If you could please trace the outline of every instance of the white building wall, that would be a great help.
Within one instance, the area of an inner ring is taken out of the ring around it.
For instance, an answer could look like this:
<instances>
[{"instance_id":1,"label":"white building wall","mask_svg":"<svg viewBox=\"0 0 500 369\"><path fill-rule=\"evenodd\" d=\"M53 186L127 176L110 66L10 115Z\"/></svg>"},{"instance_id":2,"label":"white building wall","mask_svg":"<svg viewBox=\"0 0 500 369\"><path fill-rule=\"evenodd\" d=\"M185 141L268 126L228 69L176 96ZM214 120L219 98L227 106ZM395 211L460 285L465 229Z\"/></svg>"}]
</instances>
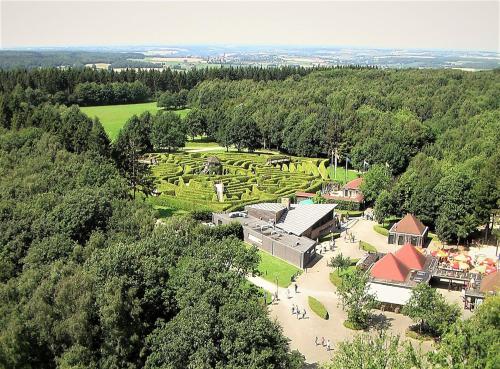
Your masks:
<instances>
[{"instance_id":1,"label":"white building wall","mask_svg":"<svg viewBox=\"0 0 500 369\"><path fill-rule=\"evenodd\" d=\"M368 283L370 293L376 296L376 300L380 302L402 305L405 305L411 296L411 289L392 285L381 284L377 283L372 282Z\"/></svg>"}]
</instances>

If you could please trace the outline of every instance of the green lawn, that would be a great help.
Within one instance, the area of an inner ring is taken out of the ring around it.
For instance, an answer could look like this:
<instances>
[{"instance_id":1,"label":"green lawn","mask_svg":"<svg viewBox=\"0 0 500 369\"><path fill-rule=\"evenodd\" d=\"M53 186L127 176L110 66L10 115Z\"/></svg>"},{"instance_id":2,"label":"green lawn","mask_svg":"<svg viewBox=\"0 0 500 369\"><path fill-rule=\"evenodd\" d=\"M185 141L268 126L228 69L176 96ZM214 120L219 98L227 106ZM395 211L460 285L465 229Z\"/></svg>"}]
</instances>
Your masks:
<instances>
[{"instance_id":1,"label":"green lawn","mask_svg":"<svg viewBox=\"0 0 500 369\"><path fill-rule=\"evenodd\" d=\"M373 227L374 231L384 236L388 236L389 235L389 231L387 229L380 225L374 225Z\"/></svg>"},{"instance_id":2,"label":"green lawn","mask_svg":"<svg viewBox=\"0 0 500 369\"><path fill-rule=\"evenodd\" d=\"M348 269L342 270L341 269L340 273L336 270L330 273L329 277L332 284L338 288L341 285L342 281L342 277L347 274L354 273L355 269L356 271L356 265L352 265L347 268Z\"/></svg>"},{"instance_id":3,"label":"green lawn","mask_svg":"<svg viewBox=\"0 0 500 369\"><path fill-rule=\"evenodd\" d=\"M377 249L372 245L364 241L359 241L359 246L360 244L361 249L367 252L371 252L373 253L377 252Z\"/></svg>"},{"instance_id":4,"label":"green lawn","mask_svg":"<svg viewBox=\"0 0 500 369\"><path fill-rule=\"evenodd\" d=\"M337 166L337 174L336 179L338 182L345 183L345 167L339 166ZM358 172L354 170L348 169L347 174L347 182L355 179L358 178ZM334 170L333 166L327 167L327 171L331 179L333 180L335 176L334 175Z\"/></svg>"},{"instance_id":5,"label":"green lawn","mask_svg":"<svg viewBox=\"0 0 500 369\"><path fill-rule=\"evenodd\" d=\"M278 278L278 285L281 287L287 287L291 284L291 279L293 275L301 273L301 269L298 268L282 260L271 255L264 251L258 250L258 253L261 259L258 266L258 270L261 277L271 282L276 283L276 278Z\"/></svg>"},{"instance_id":6,"label":"green lawn","mask_svg":"<svg viewBox=\"0 0 500 369\"><path fill-rule=\"evenodd\" d=\"M98 117L111 140L114 140L125 123L132 115L139 115L147 111L151 112L153 114L160 110L158 107L156 102L150 102L148 103L118 105L110 105L98 106L82 107L81 110L91 118ZM187 109L174 111L181 116L181 118L185 116L190 109Z\"/></svg>"},{"instance_id":7,"label":"green lawn","mask_svg":"<svg viewBox=\"0 0 500 369\"><path fill-rule=\"evenodd\" d=\"M177 209L172 207L164 206L153 206L153 208L157 211L158 211L160 218L164 219L167 218L174 216L178 216L188 214L188 212L184 210Z\"/></svg>"},{"instance_id":8,"label":"green lawn","mask_svg":"<svg viewBox=\"0 0 500 369\"><path fill-rule=\"evenodd\" d=\"M308 296L308 302L309 306L313 312L323 319L328 320L329 316L328 312L323 304L318 300L311 296Z\"/></svg>"}]
</instances>

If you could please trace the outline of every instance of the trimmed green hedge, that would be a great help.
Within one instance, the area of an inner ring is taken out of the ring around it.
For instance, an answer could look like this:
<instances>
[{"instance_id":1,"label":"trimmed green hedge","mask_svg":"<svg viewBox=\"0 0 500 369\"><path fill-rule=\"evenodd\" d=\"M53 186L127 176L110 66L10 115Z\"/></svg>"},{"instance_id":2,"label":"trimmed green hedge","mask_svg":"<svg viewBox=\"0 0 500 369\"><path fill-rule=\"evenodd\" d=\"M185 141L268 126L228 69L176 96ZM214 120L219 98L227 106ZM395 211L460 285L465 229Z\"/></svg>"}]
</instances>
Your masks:
<instances>
[{"instance_id":1,"label":"trimmed green hedge","mask_svg":"<svg viewBox=\"0 0 500 369\"><path fill-rule=\"evenodd\" d=\"M329 314L324 305L318 300L311 296L308 296L308 303L311 310L321 318L327 320L329 319Z\"/></svg>"},{"instance_id":2,"label":"trimmed green hedge","mask_svg":"<svg viewBox=\"0 0 500 369\"><path fill-rule=\"evenodd\" d=\"M373 227L374 231L384 236L388 236L389 235L389 231L385 228L380 225L374 225Z\"/></svg>"},{"instance_id":3,"label":"trimmed green hedge","mask_svg":"<svg viewBox=\"0 0 500 369\"><path fill-rule=\"evenodd\" d=\"M359 245L361 249L367 252L369 252L373 253L377 252L377 249L372 245L364 241L359 241Z\"/></svg>"},{"instance_id":4,"label":"trimmed green hedge","mask_svg":"<svg viewBox=\"0 0 500 369\"><path fill-rule=\"evenodd\" d=\"M340 210L346 210L353 211L353 213L360 210L361 208L361 204L353 201L337 200L330 200L328 201L334 203L338 204L337 208ZM359 212L362 213L362 211Z\"/></svg>"}]
</instances>

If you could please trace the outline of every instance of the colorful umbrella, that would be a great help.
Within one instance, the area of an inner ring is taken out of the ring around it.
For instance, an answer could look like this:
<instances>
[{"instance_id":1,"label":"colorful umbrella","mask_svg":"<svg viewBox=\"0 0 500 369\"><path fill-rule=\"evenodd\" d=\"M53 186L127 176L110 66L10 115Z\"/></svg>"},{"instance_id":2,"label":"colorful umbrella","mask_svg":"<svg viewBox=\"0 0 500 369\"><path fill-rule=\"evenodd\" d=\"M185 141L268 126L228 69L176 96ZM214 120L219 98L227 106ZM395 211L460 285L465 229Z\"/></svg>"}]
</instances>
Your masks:
<instances>
[{"instance_id":1,"label":"colorful umbrella","mask_svg":"<svg viewBox=\"0 0 500 369\"><path fill-rule=\"evenodd\" d=\"M435 255L436 256L440 258L443 258L448 257L448 253L446 251L442 250L438 250Z\"/></svg>"},{"instance_id":2,"label":"colorful umbrella","mask_svg":"<svg viewBox=\"0 0 500 369\"><path fill-rule=\"evenodd\" d=\"M453 260L461 262L468 262L470 259L470 257L464 254L460 254L456 256L453 259Z\"/></svg>"},{"instance_id":3,"label":"colorful umbrella","mask_svg":"<svg viewBox=\"0 0 500 369\"><path fill-rule=\"evenodd\" d=\"M491 266L487 266L485 272L486 274L490 274L496 271L498 269L495 267Z\"/></svg>"},{"instance_id":4,"label":"colorful umbrella","mask_svg":"<svg viewBox=\"0 0 500 369\"><path fill-rule=\"evenodd\" d=\"M491 258L485 258L483 262L489 265L495 265L495 261Z\"/></svg>"},{"instance_id":5,"label":"colorful umbrella","mask_svg":"<svg viewBox=\"0 0 500 369\"><path fill-rule=\"evenodd\" d=\"M476 267L470 271L473 273L477 273L484 274L486 271L486 267L488 266L484 265L476 265L478 266L474 266Z\"/></svg>"},{"instance_id":6,"label":"colorful umbrella","mask_svg":"<svg viewBox=\"0 0 500 369\"><path fill-rule=\"evenodd\" d=\"M459 262L458 265L459 269L464 270L468 270L470 269L470 265L468 263L464 262Z\"/></svg>"}]
</instances>

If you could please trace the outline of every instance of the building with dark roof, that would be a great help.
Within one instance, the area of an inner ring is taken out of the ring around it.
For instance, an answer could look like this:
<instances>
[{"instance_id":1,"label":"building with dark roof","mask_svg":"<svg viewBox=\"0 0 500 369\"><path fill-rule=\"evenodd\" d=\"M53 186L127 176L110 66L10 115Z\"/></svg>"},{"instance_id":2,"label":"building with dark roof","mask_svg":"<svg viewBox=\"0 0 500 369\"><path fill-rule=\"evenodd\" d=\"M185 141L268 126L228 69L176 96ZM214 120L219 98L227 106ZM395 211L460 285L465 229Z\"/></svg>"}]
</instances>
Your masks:
<instances>
[{"instance_id":1,"label":"building with dark roof","mask_svg":"<svg viewBox=\"0 0 500 369\"><path fill-rule=\"evenodd\" d=\"M427 241L428 228L416 217L412 214L407 213L399 222L394 224L389 231L388 240L388 244L395 244L402 245L409 243L415 246L424 246Z\"/></svg>"},{"instance_id":2,"label":"building with dark roof","mask_svg":"<svg viewBox=\"0 0 500 369\"><path fill-rule=\"evenodd\" d=\"M285 202L284 204L276 203L263 203L246 206L244 212L220 213L213 213L212 218L213 224L227 224L235 221L242 224L244 240L267 252L301 268L305 268L315 257L316 239L322 235L333 231L336 224L334 211L336 204L292 204Z\"/></svg>"}]
</instances>

